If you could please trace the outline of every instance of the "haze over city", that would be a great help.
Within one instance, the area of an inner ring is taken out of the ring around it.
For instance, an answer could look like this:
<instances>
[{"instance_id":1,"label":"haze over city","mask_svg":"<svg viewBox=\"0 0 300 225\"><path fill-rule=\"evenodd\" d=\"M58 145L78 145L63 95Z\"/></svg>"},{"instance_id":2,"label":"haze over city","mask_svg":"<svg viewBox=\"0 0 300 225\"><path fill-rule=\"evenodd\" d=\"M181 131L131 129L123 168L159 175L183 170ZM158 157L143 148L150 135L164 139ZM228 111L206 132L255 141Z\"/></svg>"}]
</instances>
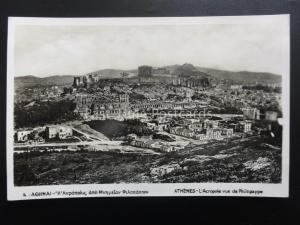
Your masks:
<instances>
[{"instance_id":1,"label":"haze over city","mask_svg":"<svg viewBox=\"0 0 300 225\"><path fill-rule=\"evenodd\" d=\"M283 49L281 44L284 37L281 27L275 24L245 24L229 25L221 24L178 26L92 26L27 26L16 26L15 35L15 76L32 75L42 77L54 75L77 75L108 68L129 70L145 64L157 67L176 64L191 63L197 66L236 71L243 70L281 74Z\"/></svg>"}]
</instances>

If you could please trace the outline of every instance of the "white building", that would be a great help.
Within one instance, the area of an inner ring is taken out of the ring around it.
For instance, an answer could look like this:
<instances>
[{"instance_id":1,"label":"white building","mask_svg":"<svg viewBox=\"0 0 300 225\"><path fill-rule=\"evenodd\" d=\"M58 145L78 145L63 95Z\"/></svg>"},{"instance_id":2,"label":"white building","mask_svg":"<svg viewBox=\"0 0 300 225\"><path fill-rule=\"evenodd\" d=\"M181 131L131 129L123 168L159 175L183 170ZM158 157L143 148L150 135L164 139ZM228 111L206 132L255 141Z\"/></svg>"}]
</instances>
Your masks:
<instances>
[{"instance_id":1,"label":"white building","mask_svg":"<svg viewBox=\"0 0 300 225\"><path fill-rule=\"evenodd\" d=\"M46 133L46 137L47 139L51 139L57 137L60 139L64 139L73 135L73 131L72 127L64 126L47 126L45 131Z\"/></svg>"},{"instance_id":2,"label":"white building","mask_svg":"<svg viewBox=\"0 0 300 225\"><path fill-rule=\"evenodd\" d=\"M28 135L32 133L34 131L32 130L19 130L21 131L17 131L16 134L16 141L19 142L24 142L28 140Z\"/></svg>"},{"instance_id":3,"label":"white building","mask_svg":"<svg viewBox=\"0 0 300 225\"><path fill-rule=\"evenodd\" d=\"M278 115L278 113L274 111L266 111L265 115L265 119L271 121L277 121Z\"/></svg>"},{"instance_id":4,"label":"white building","mask_svg":"<svg viewBox=\"0 0 300 225\"><path fill-rule=\"evenodd\" d=\"M251 131L251 126L252 126L251 122L245 121L243 121L239 123L238 126L239 131L242 132L247 133Z\"/></svg>"}]
</instances>

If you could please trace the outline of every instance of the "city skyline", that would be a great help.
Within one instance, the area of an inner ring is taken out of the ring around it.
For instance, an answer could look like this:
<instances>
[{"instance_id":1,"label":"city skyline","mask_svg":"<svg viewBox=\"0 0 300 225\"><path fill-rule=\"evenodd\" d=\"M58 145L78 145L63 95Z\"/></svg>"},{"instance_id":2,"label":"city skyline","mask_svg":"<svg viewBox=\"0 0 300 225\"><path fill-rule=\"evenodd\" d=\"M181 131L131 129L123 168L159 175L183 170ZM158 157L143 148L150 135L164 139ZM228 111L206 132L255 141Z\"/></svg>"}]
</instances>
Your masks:
<instances>
[{"instance_id":1,"label":"city skyline","mask_svg":"<svg viewBox=\"0 0 300 225\"><path fill-rule=\"evenodd\" d=\"M117 69L128 70L135 69L140 65L146 64L156 67L178 64L190 63L196 66L235 71L267 72L281 75L283 49L280 43L285 37L284 31L275 23L239 24L214 24L192 25L136 26L53 26L24 25L16 27L15 44L15 76L33 75L40 77L45 77L53 75L71 75L82 74L103 69Z\"/></svg>"}]
</instances>

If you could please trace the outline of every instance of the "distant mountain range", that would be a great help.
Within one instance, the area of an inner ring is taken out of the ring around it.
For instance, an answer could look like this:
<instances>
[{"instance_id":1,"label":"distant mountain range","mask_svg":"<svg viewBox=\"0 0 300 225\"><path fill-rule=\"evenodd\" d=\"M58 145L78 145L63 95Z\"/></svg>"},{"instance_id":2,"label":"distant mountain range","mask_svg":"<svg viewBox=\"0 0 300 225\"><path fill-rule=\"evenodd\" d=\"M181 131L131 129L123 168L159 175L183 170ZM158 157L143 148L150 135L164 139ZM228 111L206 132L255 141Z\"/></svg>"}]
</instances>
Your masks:
<instances>
[{"instance_id":1,"label":"distant mountain range","mask_svg":"<svg viewBox=\"0 0 300 225\"><path fill-rule=\"evenodd\" d=\"M73 77L75 77L71 75L67 75L59 76L60 75L55 76L51 76L43 78L38 77L30 75L27 76L15 77L15 88L24 87L44 86L56 85L58 86L67 85L71 85L73 82Z\"/></svg>"},{"instance_id":2,"label":"distant mountain range","mask_svg":"<svg viewBox=\"0 0 300 225\"><path fill-rule=\"evenodd\" d=\"M131 75L132 76L138 75L137 74L137 70L128 70L112 69L104 69L100 70L89 73L87 74L99 74L99 77L104 78L120 78L122 77L122 73L126 73Z\"/></svg>"},{"instance_id":3,"label":"distant mountain range","mask_svg":"<svg viewBox=\"0 0 300 225\"><path fill-rule=\"evenodd\" d=\"M167 70L170 74L187 76L189 75L205 77L216 79L228 80L240 83L256 83L254 82L263 83L281 83L281 76L276 74L269 73L263 72L256 72L242 71L236 72L209 68L197 67L188 63L186 63L182 65L172 65L161 67L159 68ZM15 82L16 88L22 87L41 86L57 85L58 86L67 85L71 85L73 81L73 75L49 76L50 77L40 78L35 76L29 75L30 76L15 77ZM122 73L127 73L131 77L137 75L137 69L133 70L107 69L95 71L91 74L99 74L99 77L104 78L118 78L122 77Z\"/></svg>"},{"instance_id":4,"label":"distant mountain range","mask_svg":"<svg viewBox=\"0 0 300 225\"><path fill-rule=\"evenodd\" d=\"M263 83L280 83L281 81L281 75L271 73L263 72L238 71L238 72L216 69L208 68L193 66L192 64L186 63L182 65L175 64L177 65L166 66L161 68L165 68L174 74L193 75L207 76L207 75L212 78L218 79L229 80L237 82L248 83L256 83L254 82Z\"/></svg>"},{"instance_id":5,"label":"distant mountain range","mask_svg":"<svg viewBox=\"0 0 300 225\"><path fill-rule=\"evenodd\" d=\"M231 80L233 81L245 83L256 83L254 82L263 83L281 83L281 76L277 74L270 73L264 72L258 72L240 71L236 72L223 70L207 68L197 67L198 70L209 74L213 77L217 79Z\"/></svg>"}]
</instances>

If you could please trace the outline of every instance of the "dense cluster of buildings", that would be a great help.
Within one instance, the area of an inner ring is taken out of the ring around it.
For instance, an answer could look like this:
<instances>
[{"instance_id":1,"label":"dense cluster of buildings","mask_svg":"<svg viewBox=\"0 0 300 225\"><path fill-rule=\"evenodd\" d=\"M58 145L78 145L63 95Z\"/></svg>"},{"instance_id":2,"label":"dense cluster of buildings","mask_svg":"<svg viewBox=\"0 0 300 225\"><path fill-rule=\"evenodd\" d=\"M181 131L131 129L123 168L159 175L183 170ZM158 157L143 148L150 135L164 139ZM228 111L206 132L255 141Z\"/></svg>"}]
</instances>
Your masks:
<instances>
[{"instance_id":1,"label":"dense cluster of buildings","mask_svg":"<svg viewBox=\"0 0 300 225\"><path fill-rule=\"evenodd\" d=\"M244 114L246 116L259 118L265 118L264 111L275 111L268 109L271 108L277 109L277 111L281 111L281 93L273 92L266 92L266 91L253 88L254 89L248 89L242 88L245 86L239 85L224 85L218 84L212 89L208 89L203 91L203 93L209 96L213 100L217 100L218 102L214 101L215 104L221 105L225 107L231 107L241 111L245 111Z\"/></svg>"},{"instance_id":2,"label":"dense cluster of buildings","mask_svg":"<svg viewBox=\"0 0 300 225\"><path fill-rule=\"evenodd\" d=\"M74 112L79 114L83 120L114 120L139 119L151 132L156 133L162 132L166 135L183 137L199 141L215 140L232 137L236 134L249 134L253 132L253 126L257 120L276 121L280 115L277 111L269 110L262 111L263 106L276 106L280 100L280 94L264 92L263 90L245 89L239 84L218 84L212 84L205 74L185 73L174 74L165 68L154 68L145 65L139 67L136 76L129 76L124 71L121 78L111 79L100 79L99 72L90 73L83 76L74 77L72 87L73 91L68 94L69 98L73 100L76 105ZM55 139L64 140L73 137L75 132L72 127L61 125L43 127L43 132L25 129L16 131L15 142L26 142L32 140L51 140ZM159 139L153 139L152 136L142 137L132 134L129 139L129 144L136 147L153 149L166 152L176 151L184 148L186 144ZM43 97L43 93L48 98L61 96L62 89L54 86L42 89L35 94ZM223 114L228 114L229 118L224 117L217 119L208 118L199 112L224 109ZM226 112L229 107L237 110L233 112ZM232 119L236 115L240 116L238 120Z\"/></svg>"},{"instance_id":3,"label":"dense cluster of buildings","mask_svg":"<svg viewBox=\"0 0 300 225\"><path fill-rule=\"evenodd\" d=\"M125 95L119 95L117 99L109 103L101 102L95 102L92 107L91 115L92 115L94 119L101 120L112 119L119 120L123 120L129 117L129 98L127 94L123 94Z\"/></svg>"},{"instance_id":4,"label":"dense cluster of buildings","mask_svg":"<svg viewBox=\"0 0 300 225\"><path fill-rule=\"evenodd\" d=\"M170 109L168 110L177 109L187 109L200 107L204 107L202 103L198 102L179 102L161 101L156 101L152 102L147 102L139 104L132 106L136 109L141 109L150 110L148 109L155 110L165 110Z\"/></svg>"},{"instance_id":5,"label":"dense cluster of buildings","mask_svg":"<svg viewBox=\"0 0 300 225\"><path fill-rule=\"evenodd\" d=\"M197 140L207 140L225 138L231 137L233 135L234 131L247 133L251 130L243 130L243 129L245 125L241 123L240 123L234 128L232 127L230 123L219 125L219 122L216 120L210 120L206 119L202 121L193 122L190 120L186 120L184 121L189 121L191 122L186 122L185 125L176 126L174 127L170 127L169 132L169 133ZM250 122L246 123L245 121L245 124L251 124Z\"/></svg>"},{"instance_id":6,"label":"dense cluster of buildings","mask_svg":"<svg viewBox=\"0 0 300 225\"><path fill-rule=\"evenodd\" d=\"M63 91L61 87L54 85L56 86L42 86L37 88L29 87L24 87L26 88L16 90L15 101L17 103L24 102L24 101L28 102L37 101L43 101L56 100L61 99L61 94L62 96Z\"/></svg>"},{"instance_id":7,"label":"dense cluster of buildings","mask_svg":"<svg viewBox=\"0 0 300 225\"><path fill-rule=\"evenodd\" d=\"M223 121L225 120L197 119L182 119L178 121L173 119L172 117L158 117L153 119L144 121L148 128L156 132L160 132L171 135L180 136L186 138L186 140L192 139L200 141L216 140L220 139L229 138L233 136L235 132L240 133L248 133L248 134L252 132L252 122L249 120L233 121L235 120ZM152 139L152 136L142 137L144 138L138 138L137 135L132 134L127 136L128 137L132 146L144 148L156 149L167 152L180 150L184 148L186 144L177 144L180 143L173 140L164 141L162 140Z\"/></svg>"},{"instance_id":8,"label":"dense cluster of buildings","mask_svg":"<svg viewBox=\"0 0 300 225\"><path fill-rule=\"evenodd\" d=\"M112 95L111 98L103 98L103 97L86 94L80 94L75 97L76 107L75 112L79 113L84 119L88 120L92 119L99 120L113 119L118 120L123 120L130 116L129 99L128 94L124 94Z\"/></svg>"},{"instance_id":9,"label":"dense cluster of buildings","mask_svg":"<svg viewBox=\"0 0 300 225\"><path fill-rule=\"evenodd\" d=\"M144 138L139 138L136 136L134 136L130 141L130 145L137 147L144 148L152 149L157 150L164 152L169 152L181 150L185 147L186 143L184 144L183 144L168 142L160 140L155 140L148 137Z\"/></svg>"},{"instance_id":10,"label":"dense cluster of buildings","mask_svg":"<svg viewBox=\"0 0 300 225\"><path fill-rule=\"evenodd\" d=\"M91 86L100 88L100 94L89 93L80 91L73 93L75 95L76 111L86 119L91 118L103 119L112 118L117 118L117 114L127 114L132 109L160 109L193 108L198 107L197 102L190 102L194 92L192 88L197 87L207 87L209 83L207 78L192 76L185 76L172 74L165 68L154 68L145 65L138 67L137 77L117 79L102 79L99 83L99 74L98 72L87 74L81 77L74 77L73 88L77 89L82 88L89 89ZM119 92L118 95L134 93L138 95L143 96L149 100L149 102L145 101L144 102L133 98L131 100L137 103L129 107L129 101L119 101L113 99L115 94L114 92ZM156 84L148 87L142 87L136 86L133 91L128 85ZM188 102L179 102L175 99L172 99L172 96L178 96ZM98 100L105 98L110 99L110 103L101 101ZM125 118L124 116L120 116L119 119ZM127 85L124 86L124 81ZM102 85L106 83L108 85Z\"/></svg>"}]
</instances>

